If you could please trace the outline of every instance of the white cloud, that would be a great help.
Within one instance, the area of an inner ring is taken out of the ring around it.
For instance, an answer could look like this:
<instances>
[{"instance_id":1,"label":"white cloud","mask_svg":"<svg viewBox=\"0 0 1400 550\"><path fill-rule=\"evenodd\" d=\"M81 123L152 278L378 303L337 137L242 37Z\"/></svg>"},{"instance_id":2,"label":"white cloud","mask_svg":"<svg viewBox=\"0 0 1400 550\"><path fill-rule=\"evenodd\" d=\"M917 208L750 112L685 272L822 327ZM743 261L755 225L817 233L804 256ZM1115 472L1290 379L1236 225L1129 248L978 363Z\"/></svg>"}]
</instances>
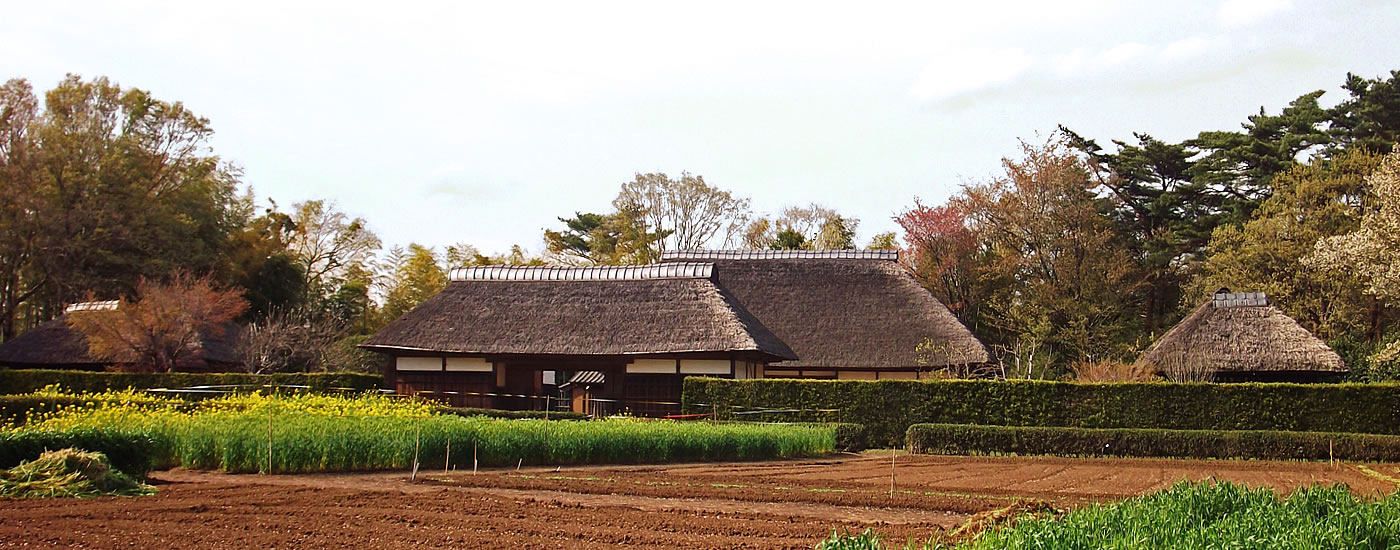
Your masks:
<instances>
[{"instance_id":1,"label":"white cloud","mask_svg":"<svg viewBox=\"0 0 1400 550\"><path fill-rule=\"evenodd\" d=\"M1142 44L1135 42L1127 42L1125 43L1120 43L1098 53L1095 57L1096 64L1101 67L1109 67L1119 65L1141 56L1149 49Z\"/></svg>"},{"instance_id":2,"label":"white cloud","mask_svg":"<svg viewBox=\"0 0 1400 550\"><path fill-rule=\"evenodd\" d=\"M921 100L941 100L992 87L1011 81L1028 70L1033 65L1033 58L1019 47L993 50L978 49L950 52L925 67L910 93L915 98Z\"/></svg>"},{"instance_id":3,"label":"white cloud","mask_svg":"<svg viewBox=\"0 0 1400 550\"><path fill-rule=\"evenodd\" d=\"M1178 61L1196 57L1208 51L1211 45L1211 40L1203 36L1197 35L1191 37L1175 41L1168 44L1164 49L1161 54L1162 59L1169 61Z\"/></svg>"},{"instance_id":4,"label":"white cloud","mask_svg":"<svg viewBox=\"0 0 1400 550\"><path fill-rule=\"evenodd\" d=\"M1292 0L1226 0L1220 6L1218 14L1219 20L1222 25L1231 27L1249 25L1271 16L1292 10Z\"/></svg>"}]
</instances>

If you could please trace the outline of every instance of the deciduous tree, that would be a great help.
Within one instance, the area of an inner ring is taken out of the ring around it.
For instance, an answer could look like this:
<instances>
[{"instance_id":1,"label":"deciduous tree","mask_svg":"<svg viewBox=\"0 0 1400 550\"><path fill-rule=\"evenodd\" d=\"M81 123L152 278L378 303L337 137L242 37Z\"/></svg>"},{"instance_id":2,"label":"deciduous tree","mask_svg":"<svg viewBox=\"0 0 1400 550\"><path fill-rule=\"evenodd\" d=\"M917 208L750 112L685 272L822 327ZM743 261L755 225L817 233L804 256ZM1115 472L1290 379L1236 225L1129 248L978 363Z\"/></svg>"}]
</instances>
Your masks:
<instances>
[{"instance_id":1,"label":"deciduous tree","mask_svg":"<svg viewBox=\"0 0 1400 550\"><path fill-rule=\"evenodd\" d=\"M191 357L200 351L204 338L220 338L228 322L240 316L248 307L239 290L222 289L208 276L196 277L184 271L177 271L168 282L162 283L143 278L138 281L135 301L121 299L114 310L74 311L65 318L71 326L85 335L89 346L89 354L94 358L137 370L161 373L172 371L181 360Z\"/></svg>"}]
</instances>

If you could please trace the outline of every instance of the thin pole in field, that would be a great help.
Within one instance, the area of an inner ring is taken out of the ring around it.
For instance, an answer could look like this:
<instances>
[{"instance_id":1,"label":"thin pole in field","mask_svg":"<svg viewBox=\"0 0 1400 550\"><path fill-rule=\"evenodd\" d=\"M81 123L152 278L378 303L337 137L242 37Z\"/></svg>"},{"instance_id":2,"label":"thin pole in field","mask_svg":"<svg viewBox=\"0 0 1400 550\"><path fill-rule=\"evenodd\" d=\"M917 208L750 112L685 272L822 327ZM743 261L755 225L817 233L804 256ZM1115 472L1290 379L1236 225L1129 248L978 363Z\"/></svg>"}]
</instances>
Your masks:
<instances>
[{"instance_id":1,"label":"thin pole in field","mask_svg":"<svg viewBox=\"0 0 1400 550\"><path fill-rule=\"evenodd\" d=\"M268 441L267 464L266 474L272 474L273 454L273 417L271 412L269 412L268 421Z\"/></svg>"},{"instance_id":2,"label":"thin pole in field","mask_svg":"<svg viewBox=\"0 0 1400 550\"><path fill-rule=\"evenodd\" d=\"M478 467L477 450L477 443L474 439L473 444L473 475L476 476Z\"/></svg>"},{"instance_id":3,"label":"thin pole in field","mask_svg":"<svg viewBox=\"0 0 1400 550\"><path fill-rule=\"evenodd\" d=\"M411 481L416 481L416 477L419 467L420 432L419 426L415 422L415 450L413 460L413 465L411 477Z\"/></svg>"},{"instance_id":4,"label":"thin pole in field","mask_svg":"<svg viewBox=\"0 0 1400 550\"><path fill-rule=\"evenodd\" d=\"M523 458L524 457L520 458L517 465L517 470L515 471L519 472L521 467L523 463Z\"/></svg>"},{"instance_id":5,"label":"thin pole in field","mask_svg":"<svg viewBox=\"0 0 1400 550\"><path fill-rule=\"evenodd\" d=\"M891 474L890 495L891 500L894 494L895 488L895 458L898 451L891 451Z\"/></svg>"},{"instance_id":6,"label":"thin pole in field","mask_svg":"<svg viewBox=\"0 0 1400 550\"><path fill-rule=\"evenodd\" d=\"M448 473L450 465L450 451L451 437L449 436L447 440L446 447L444 469L444 474Z\"/></svg>"}]
</instances>

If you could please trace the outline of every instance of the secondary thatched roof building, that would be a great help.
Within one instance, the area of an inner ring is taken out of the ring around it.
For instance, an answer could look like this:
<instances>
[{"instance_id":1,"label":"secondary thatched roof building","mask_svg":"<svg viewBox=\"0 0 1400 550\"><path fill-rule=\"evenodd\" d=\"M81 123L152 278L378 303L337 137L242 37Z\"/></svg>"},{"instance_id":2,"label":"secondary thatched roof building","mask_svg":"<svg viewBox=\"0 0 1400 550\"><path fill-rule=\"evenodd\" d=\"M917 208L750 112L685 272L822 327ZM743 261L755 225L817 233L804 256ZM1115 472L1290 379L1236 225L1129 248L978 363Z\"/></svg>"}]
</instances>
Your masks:
<instances>
[{"instance_id":1,"label":"secondary thatched roof building","mask_svg":"<svg viewBox=\"0 0 1400 550\"><path fill-rule=\"evenodd\" d=\"M87 311L116 308L116 301L79 303L68 307L64 316L43 323L14 337L0 345L0 367L43 369L105 370L112 363L96 359L89 355L87 337L66 323L66 316ZM175 369L185 372L211 372L236 370L243 364L237 352L237 341L242 327L229 322L217 336L210 335L201 339L199 350L189 357L180 361Z\"/></svg>"},{"instance_id":2,"label":"secondary thatched roof building","mask_svg":"<svg viewBox=\"0 0 1400 550\"><path fill-rule=\"evenodd\" d=\"M1282 381L1311 382L1336 380L1350 371L1330 347L1268 301L1263 293L1231 293L1226 289L1222 289L1154 343L1138 360L1139 365L1150 366L1170 379L1185 381L1215 380L1225 382L1252 381Z\"/></svg>"},{"instance_id":3,"label":"secondary thatched roof building","mask_svg":"<svg viewBox=\"0 0 1400 550\"><path fill-rule=\"evenodd\" d=\"M796 353L797 358L768 365L769 376L780 375L827 376L847 378L902 377L896 373L935 369L952 365L987 363L990 359L987 349L949 310L900 266L896 251L685 251L665 253L662 261L714 261L718 283Z\"/></svg>"}]
</instances>

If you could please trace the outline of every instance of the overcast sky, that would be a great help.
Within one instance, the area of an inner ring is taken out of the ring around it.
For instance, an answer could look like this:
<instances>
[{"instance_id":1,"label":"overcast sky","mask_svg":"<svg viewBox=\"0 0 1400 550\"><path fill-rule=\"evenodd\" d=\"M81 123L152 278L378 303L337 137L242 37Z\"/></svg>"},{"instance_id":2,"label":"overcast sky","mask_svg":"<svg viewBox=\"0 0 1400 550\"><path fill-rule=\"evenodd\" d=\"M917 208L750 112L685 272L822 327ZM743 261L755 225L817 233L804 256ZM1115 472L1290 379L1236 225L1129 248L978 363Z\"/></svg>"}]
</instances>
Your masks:
<instances>
[{"instance_id":1,"label":"overcast sky","mask_svg":"<svg viewBox=\"0 0 1400 550\"><path fill-rule=\"evenodd\" d=\"M576 211L606 211L619 186L636 172L696 173L718 186L752 198L756 213L773 213L790 204L820 203L861 220L859 240L897 227L889 218L919 198L939 204L962 183L992 177L1020 138L1036 141L1063 124L1104 144L1138 130L1172 142L1212 129L1233 129L1263 105L1273 113L1304 92L1325 88L1324 104L1340 101L1347 71L1373 78L1400 68L1400 3L1388 0L1115 2L1081 1L858 3L829 8L810 2L404 2L303 4L292 2L49 2L11 3L0 18L0 78L26 78L45 91L68 73L101 76L183 103L213 122L215 152L242 167L257 196L283 204L322 197L365 219L388 245L416 242L439 247L464 241L492 253L518 243L538 253L542 230Z\"/></svg>"}]
</instances>

